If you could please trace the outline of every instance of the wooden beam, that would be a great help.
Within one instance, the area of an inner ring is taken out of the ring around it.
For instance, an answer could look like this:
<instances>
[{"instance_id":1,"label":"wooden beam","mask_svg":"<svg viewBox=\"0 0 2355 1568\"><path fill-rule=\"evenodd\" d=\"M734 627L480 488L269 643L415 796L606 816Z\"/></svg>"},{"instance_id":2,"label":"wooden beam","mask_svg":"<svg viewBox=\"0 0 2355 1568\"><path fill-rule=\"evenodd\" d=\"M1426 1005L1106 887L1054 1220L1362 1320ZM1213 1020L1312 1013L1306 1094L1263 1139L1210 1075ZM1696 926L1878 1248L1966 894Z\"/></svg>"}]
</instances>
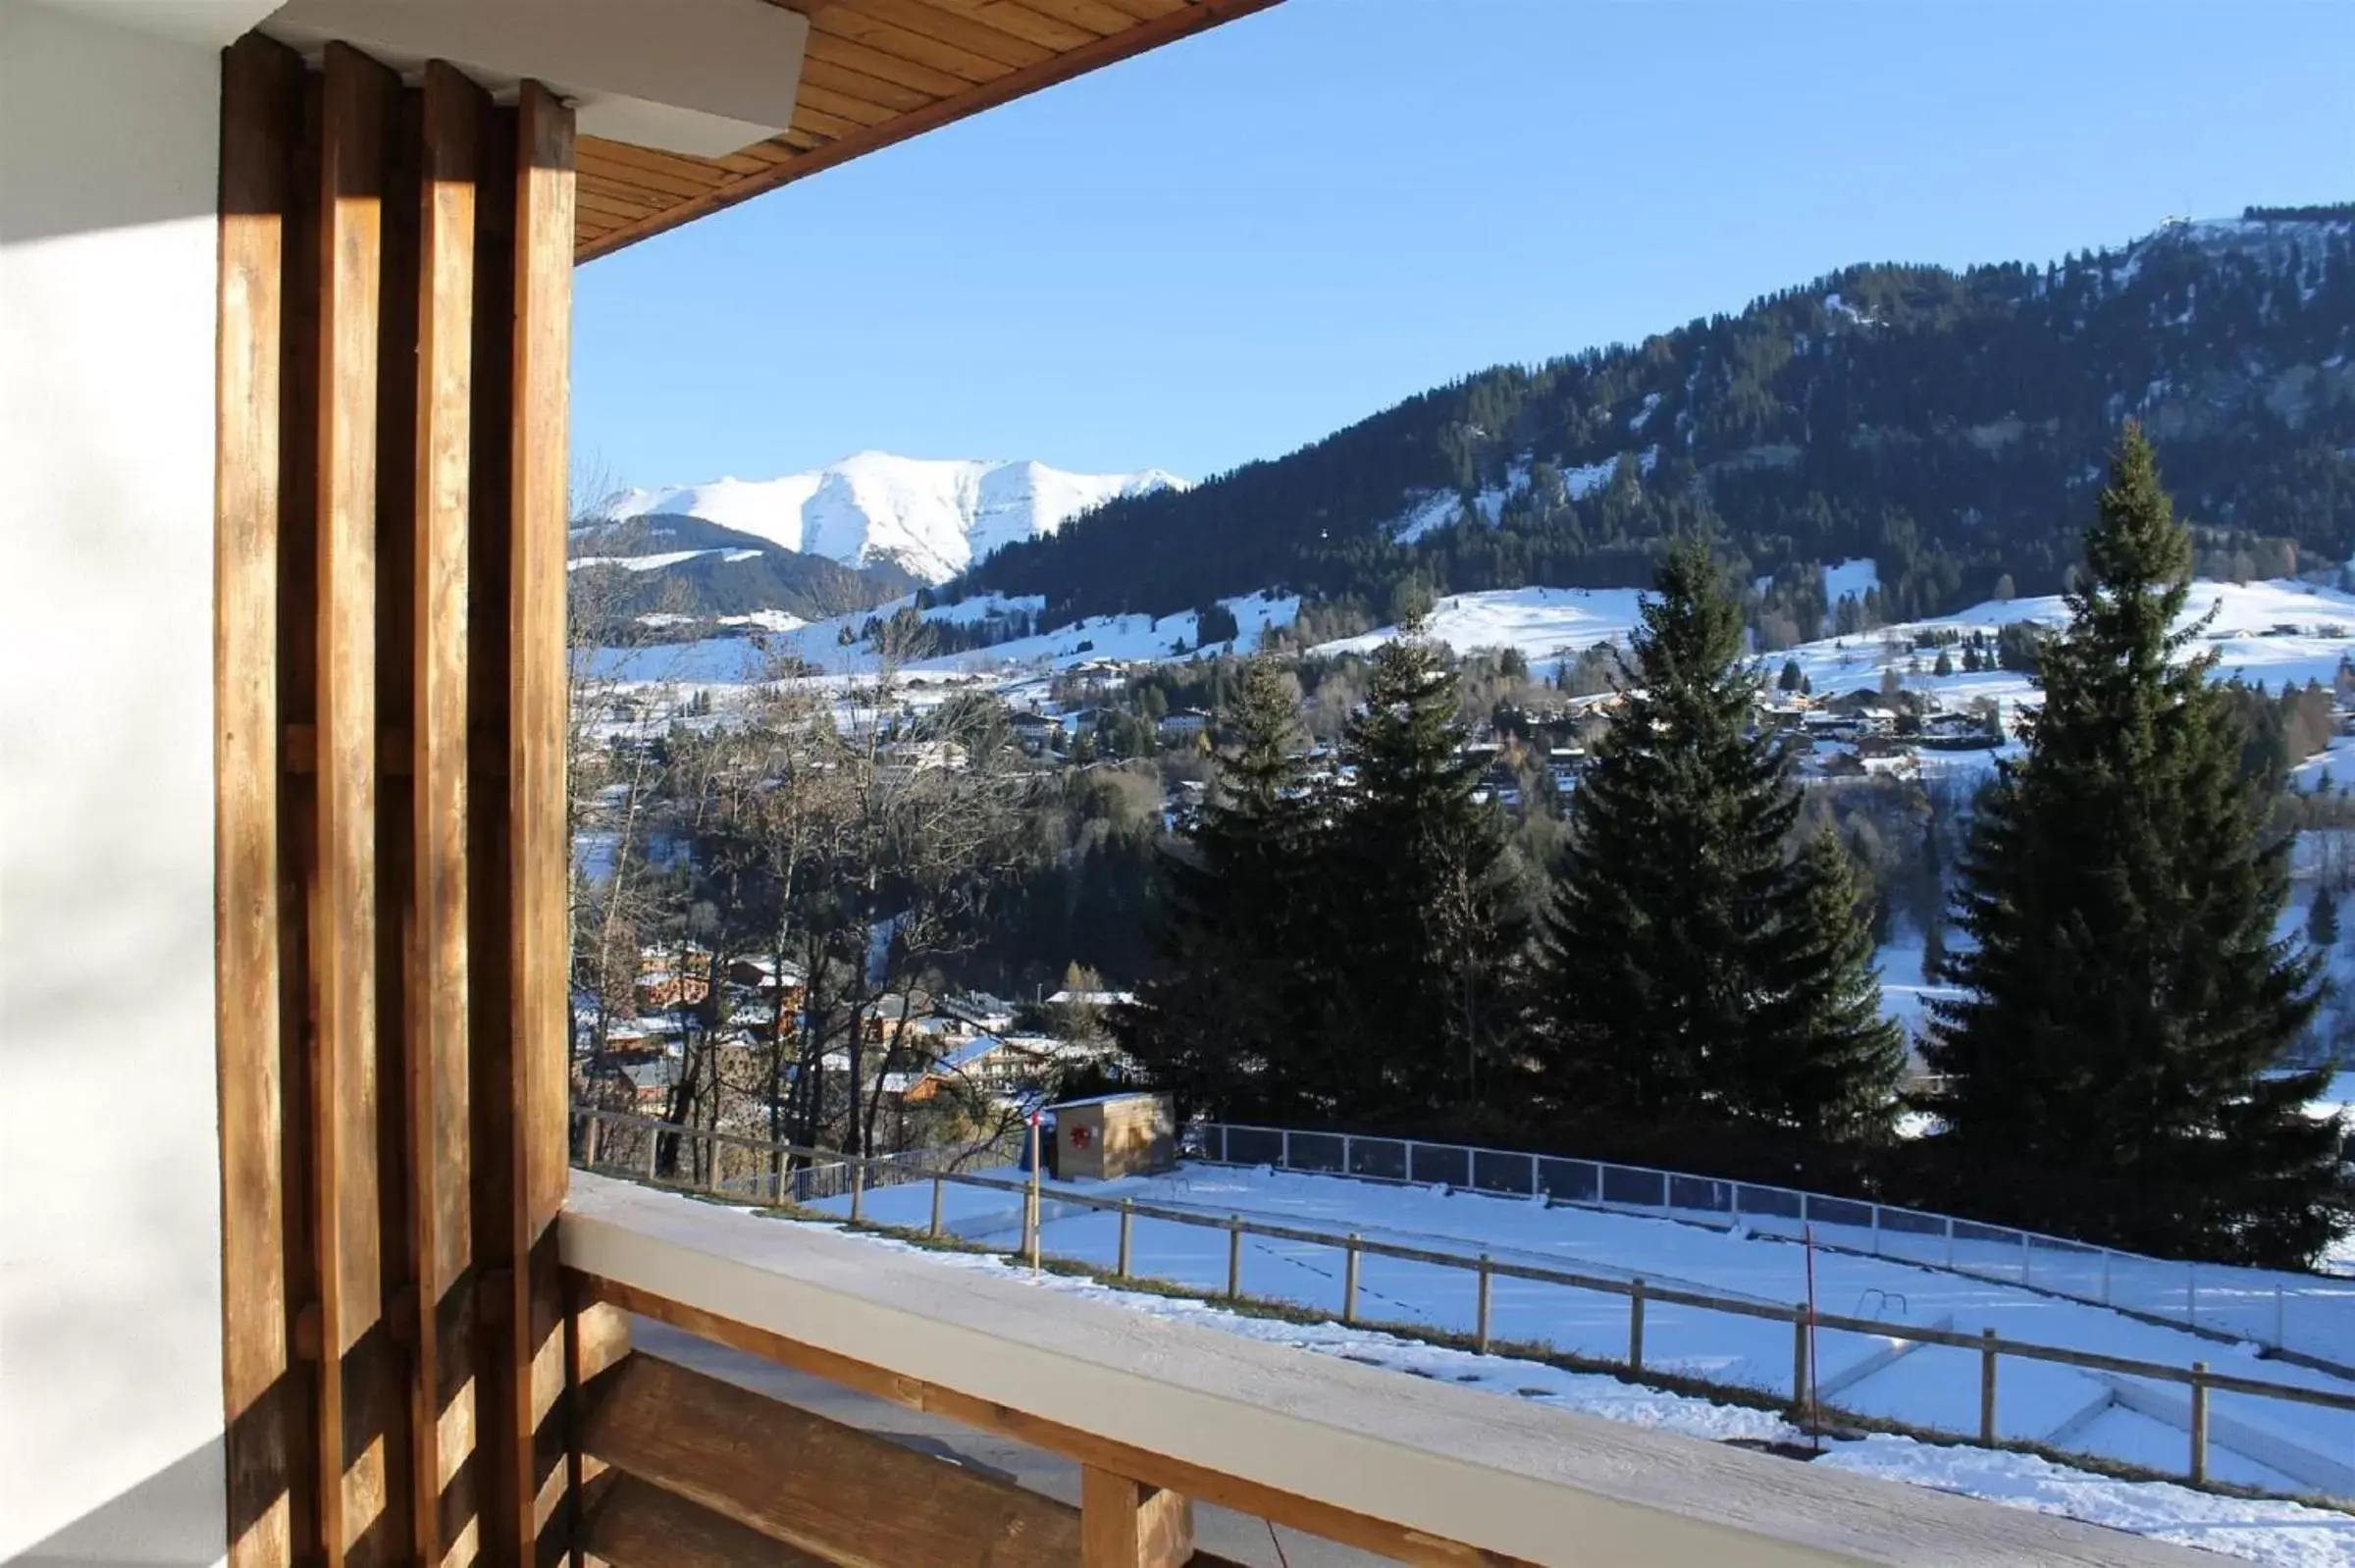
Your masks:
<instances>
[{"instance_id":1,"label":"wooden beam","mask_svg":"<svg viewBox=\"0 0 2355 1568\"><path fill-rule=\"evenodd\" d=\"M412 1515L418 1552L438 1563L472 1526L472 1498L453 1492L472 1450L475 1417L466 1293L472 1249L468 1179L467 613L477 184L482 173L482 127L490 111L488 96L451 67L434 61L423 82L409 692L410 876L406 916L406 1118L411 1267L417 1290L411 1370Z\"/></svg>"},{"instance_id":2,"label":"wooden beam","mask_svg":"<svg viewBox=\"0 0 2355 1568\"><path fill-rule=\"evenodd\" d=\"M326 53L322 126L316 570L317 681L316 855L312 877L310 957L317 1021L312 1076L313 1206L319 1255L321 1549L327 1568L340 1568L359 1535L386 1507L383 1446L345 1429L353 1412L345 1365L377 1319L382 1281L379 1245L375 985L376 705L376 413L387 119L397 82L384 68L346 47L331 44Z\"/></svg>"},{"instance_id":3,"label":"wooden beam","mask_svg":"<svg viewBox=\"0 0 2355 1568\"><path fill-rule=\"evenodd\" d=\"M579 260L587 261L792 182L1057 83L1277 4L1280 0L1200 0L1195 4L1043 59L1026 43L1018 51L1025 62L965 91L876 125L847 132L818 149L655 214L607 231L579 246ZM914 26L926 21L956 24L959 29L977 29L979 25L934 12L913 0L867 0L856 13ZM850 14L849 8L813 7L812 26ZM964 31L941 30L934 35L964 37ZM1019 42L999 32L1000 43Z\"/></svg>"},{"instance_id":4,"label":"wooden beam","mask_svg":"<svg viewBox=\"0 0 2355 1568\"><path fill-rule=\"evenodd\" d=\"M1101 1470L1400 1561L1445 1568L1517 1568L1521 1560L1441 1539L1304 1496L1120 1442L806 1344L777 1333L600 1277L582 1276L582 1287L590 1297L890 1402L1030 1444Z\"/></svg>"},{"instance_id":5,"label":"wooden beam","mask_svg":"<svg viewBox=\"0 0 2355 1568\"><path fill-rule=\"evenodd\" d=\"M215 585L216 842L216 1024L222 1181L224 1382L231 1568L279 1568L294 1559L294 1367L288 1342L281 1041L278 624L283 328L294 136L300 120L301 62L291 51L256 33L225 50L221 158Z\"/></svg>"},{"instance_id":6,"label":"wooden beam","mask_svg":"<svg viewBox=\"0 0 2355 1568\"><path fill-rule=\"evenodd\" d=\"M699 1568L827 1568L826 1560L803 1551L666 1490L617 1472L597 1483L586 1505L586 1522L581 1544L589 1556L617 1568L680 1568L691 1563Z\"/></svg>"},{"instance_id":7,"label":"wooden beam","mask_svg":"<svg viewBox=\"0 0 2355 1568\"><path fill-rule=\"evenodd\" d=\"M844 1568L900 1568L909 1564L1001 1568L1067 1568L1081 1557L1080 1518L1070 1506L641 1351L636 1352L590 1389L582 1450L605 1463Z\"/></svg>"},{"instance_id":8,"label":"wooden beam","mask_svg":"<svg viewBox=\"0 0 2355 1568\"><path fill-rule=\"evenodd\" d=\"M514 1113L503 1157L508 1182L507 1242L510 1427L497 1436L501 1462L515 1471L519 1559L532 1562L561 1501L563 1435L556 1415L564 1384L563 1313L554 1229L567 1182L570 1013L566 745L568 726L565 616L569 374L575 131L572 111L542 84L525 81L516 112L511 371L508 388L509 446L507 672L508 1033L504 1090Z\"/></svg>"},{"instance_id":9,"label":"wooden beam","mask_svg":"<svg viewBox=\"0 0 2355 1568\"><path fill-rule=\"evenodd\" d=\"M1193 1557L1194 1524L1190 1500L1179 1494L1160 1490L1094 1466L1082 1466L1081 1561L1083 1568L1179 1568Z\"/></svg>"}]
</instances>

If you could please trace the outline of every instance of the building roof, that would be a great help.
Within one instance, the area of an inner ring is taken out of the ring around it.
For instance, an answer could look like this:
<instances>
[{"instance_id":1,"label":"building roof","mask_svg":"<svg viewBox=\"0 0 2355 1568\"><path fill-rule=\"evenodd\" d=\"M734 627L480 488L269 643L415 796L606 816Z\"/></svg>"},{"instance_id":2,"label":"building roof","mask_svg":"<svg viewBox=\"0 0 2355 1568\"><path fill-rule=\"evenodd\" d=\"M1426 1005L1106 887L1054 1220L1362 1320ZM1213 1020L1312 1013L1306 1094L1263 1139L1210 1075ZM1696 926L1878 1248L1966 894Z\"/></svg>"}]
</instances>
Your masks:
<instances>
[{"instance_id":1,"label":"building roof","mask_svg":"<svg viewBox=\"0 0 2355 1568\"><path fill-rule=\"evenodd\" d=\"M809 22L802 78L788 128L723 157L702 157L581 134L577 147L576 260L594 258L814 173L1279 2L1259 0L792 0Z\"/></svg>"}]
</instances>

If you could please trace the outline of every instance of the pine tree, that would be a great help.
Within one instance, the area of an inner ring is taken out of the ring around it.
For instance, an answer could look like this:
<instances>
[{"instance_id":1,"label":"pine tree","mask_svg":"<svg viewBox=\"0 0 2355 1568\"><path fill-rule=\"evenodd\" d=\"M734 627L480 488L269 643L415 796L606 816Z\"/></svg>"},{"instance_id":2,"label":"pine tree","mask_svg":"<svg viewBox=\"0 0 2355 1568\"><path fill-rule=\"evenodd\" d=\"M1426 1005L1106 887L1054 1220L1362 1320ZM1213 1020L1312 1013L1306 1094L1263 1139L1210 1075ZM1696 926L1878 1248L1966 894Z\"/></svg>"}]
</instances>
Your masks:
<instances>
[{"instance_id":1,"label":"pine tree","mask_svg":"<svg viewBox=\"0 0 2355 1568\"><path fill-rule=\"evenodd\" d=\"M1315 980L1295 960L1306 903L1305 883L1316 819L1307 792L1296 690L1270 657L1253 657L1222 727L1232 739L1215 758L1213 788L1185 841L1160 859L1161 910L1154 945L1165 973L1143 986L1137 1007L1120 1021L1125 1047L1155 1084L1173 1091L1185 1111L1202 1108L1224 1115L1275 1116L1321 1112L1302 1071L1303 1015Z\"/></svg>"},{"instance_id":2,"label":"pine tree","mask_svg":"<svg viewBox=\"0 0 2355 1568\"><path fill-rule=\"evenodd\" d=\"M2129 424L2084 542L2085 568L2066 597L2071 622L2039 652L2043 708L2029 728L2026 758L2003 769L1980 803L1962 863L1955 917L1969 941L1946 966L1962 997L1937 1004L1928 1059L1945 1086L1925 1103L1949 1127L1942 1142L1980 1210L2143 1249L2282 1265L2310 1259L2351 1217L2337 1168L2337 1126L2302 1115L2322 1075L2273 1073L2317 1009L2316 961L2274 933L2286 897L2286 845L2265 827L2278 779L2249 778L2240 765L2245 736L2229 694L2208 681L2213 655L2180 658L2207 623L2174 626L2187 599L2193 557L2141 431Z\"/></svg>"},{"instance_id":3,"label":"pine tree","mask_svg":"<svg viewBox=\"0 0 2355 1568\"><path fill-rule=\"evenodd\" d=\"M1836 882L1814 857L1792 866L1783 846L1800 805L1788 753L1751 723L1760 677L1742 657L1742 614L1702 546L1681 541L1665 560L1629 650L1619 704L1570 805L1571 844L1559 868L1538 967L1537 1019L1547 1090L1568 1115L1605 1113L1653 1122L1690 1118L1747 1121L1810 1137L1841 1138L1868 1130L1867 1105L1887 1098L1890 1080L1879 1037L1853 1011L1879 1011L1867 932L1857 927L1853 882Z\"/></svg>"},{"instance_id":4,"label":"pine tree","mask_svg":"<svg viewBox=\"0 0 2355 1568\"><path fill-rule=\"evenodd\" d=\"M1871 922L1851 857L1828 828L1811 842L1793 868L1789 913L1775 926L1774 967L1789 978L1787 991L1762 996L1753 1018L1741 1103L1750 1117L1795 1131L1810 1145L1878 1141L1890 1132L1907 1053L1904 1031L1882 1014Z\"/></svg>"},{"instance_id":5,"label":"pine tree","mask_svg":"<svg viewBox=\"0 0 2355 1568\"><path fill-rule=\"evenodd\" d=\"M1314 878L1315 947L1307 961L1324 992L1321 1057L1334 1071L1342 1110L1361 1119L1418 1115L1489 1100L1509 1051L1517 1010L1516 979L1524 937L1498 808L1477 799L1484 764L1463 752L1457 680L1444 650L1412 618L1374 656L1366 705L1345 727L1337 756L1351 782L1333 797L1333 824Z\"/></svg>"},{"instance_id":6,"label":"pine tree","mask_svg":"<svg viewBox=\"0 0 2355 1568\"><path fill-rule=\"evenodd\" d=\"M1805 679L1804 671L1796 658L1786 659L1778 681L1778 690L1788 693L1799 691Z\"/></svg>"},{"instance_id":7,"label":"pine tree","mask_svg":"<svg viewBox=\"0 0 2355 1568\"><path fill-rule=\"evenodd\" d=\"M2309 942L2317 950L2327 954L2336 947L2341 932L2336 897L2328 885L2318 888L2309 907L2306 930Z\"/></svg>"}]
</instances>

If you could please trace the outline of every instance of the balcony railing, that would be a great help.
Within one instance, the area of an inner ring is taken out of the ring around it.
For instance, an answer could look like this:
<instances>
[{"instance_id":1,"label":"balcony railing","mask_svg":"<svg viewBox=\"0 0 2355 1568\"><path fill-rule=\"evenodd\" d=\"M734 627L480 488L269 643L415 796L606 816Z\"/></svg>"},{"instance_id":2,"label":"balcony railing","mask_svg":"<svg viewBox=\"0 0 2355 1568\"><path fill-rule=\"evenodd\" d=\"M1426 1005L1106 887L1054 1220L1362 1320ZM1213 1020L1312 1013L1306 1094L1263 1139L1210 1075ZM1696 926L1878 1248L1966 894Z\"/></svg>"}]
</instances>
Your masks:
<instances>
[{"instance_id":1,"label":"balcony railing","mask_svg":"<svg viewBox=\"0 0 2355 1568\"><path fill-rule=\"evenodd\" d=\"M1161 1568L1193 1560L1194 1499L1401 1561L1444 1564L1988 1562L2190 1565L2205 1558L2159 1542L1394 1374L1288 1346L1141 1315L1027 1282L1020 1274L955 1269L850 1235L773 1221L718 1203L576 1171L560 1227L560 1253L577 1312L572 1359L591 1553L625 1568L762 1562L1074 1564ZM1079 1509L945 1463L626 1347L630 1312L872 1396L1064 1456L1083 1470Z\"/></svg>"}]
</instances>

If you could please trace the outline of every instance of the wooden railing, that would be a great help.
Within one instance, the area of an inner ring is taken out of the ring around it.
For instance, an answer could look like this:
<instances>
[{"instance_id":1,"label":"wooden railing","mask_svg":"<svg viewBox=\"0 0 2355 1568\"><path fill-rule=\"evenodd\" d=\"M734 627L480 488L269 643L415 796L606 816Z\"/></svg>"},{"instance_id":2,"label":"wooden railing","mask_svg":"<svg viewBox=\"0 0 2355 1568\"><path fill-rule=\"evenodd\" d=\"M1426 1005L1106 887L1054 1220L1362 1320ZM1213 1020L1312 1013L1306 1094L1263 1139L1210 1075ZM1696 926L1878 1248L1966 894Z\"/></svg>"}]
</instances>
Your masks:
<instances>
[{"instance_id":1,"label":"wooden railing","mask_svg":"<svg viewBox=\"0 0 2355 1568\"><path fill-rule=\"evenodd\" d=\"M1909 1345L1944 1346L1972 1352L1980 1359L1978 1419L1975 1431L1912 1430L1986 1446L1999 1445L1998 1399L2004 1358L2180 1385L2189 1390L2185 1477L2196 1484L2209 1477L2210 1395L2227 1393L2355 1413L2355 1393L2220 1372L2203 1360L2182 1366L2003 1337L1990 1328L1977 1333L1813 1310L1805 1301L1785 1305L1706 1289L1420 1247L1119 1197L1099 1197L1057 1185L1047 1195L1060 1206L1116 1214L1120 1226L1113 1279L1133 1278L1132 1227L1139 1219L1222 1231L1230 1237L1224 1296L1242 1298L1240 1240L1249 1237L1333 1248L1343 1256L1339 1321L1357 1323L1361 1259L1373 1256L1476 1275L1474 1348L1486 1352L1492 1342L1492 1281L1509 1279L1626 1298L1628 1307L1627 1351L1618 1364L1635 1377L1645 1374L1648 1308L1671 1305L1792 1326L1791 1409L1802 1420L1819 1421L1811 1357L1816 1332L1846 1332ZM797 1172L841 1173L821 1183L820 1198L848 1197L851 1221L863 1222L866 1192L885 1186L930 1182L928 1235L945 1234L943 1193L949 1185L1006 1193L1021 1201L1021 1234L1013 1255L1035 1255L1038 1220L1026 1181L911 1166L898 1155L864 1157L677 1125L645 1118L576 1107L576 1147L593 1170L602 1156L623 1155L607 1168L645 1180L656 1168L652 1139L675 1137L706 1142L707 1157L684 1162L701 1179L669 1184L741 1200L791 1201ZM2317 1492L2355 1496L2355 1466L2302 1452L2275 1454L2276 1467ZM1752 1399L1758 1389L1727 1384L1723 1391ZM722 1151L741 1154L732 1176ZM1384 1324L1386 1330L1414 1333L1413 1325ZM1679 1382L1706 1385L1687 1374Z\"/></svg>"},{"instance_id":2,"label":"wooden railing","mask_svg":"<svg viewBox=\"0 0 2355 1568\"><path fill-rule=\"evenodd\" d=\"M1193 1545L1197 1501L1400 1561L1433 1564L1645 1563L1670 1565L2001 1562L2189 1566L2205 1559L2184 1549L1978 1501L1611 1423L1035 1288L1017 1275L946 1269L913 1254L592 1174L576 1173L558 1233L573 1320L570 1390L586 1511L579 1545L619 1568L818 1563L1163 1568L1219 1562ZM660 1322L781 1367L1068 1459L1081 1472L1076 1510L627 1346L627 1313Z\"/></svg>"}]
</instances>

